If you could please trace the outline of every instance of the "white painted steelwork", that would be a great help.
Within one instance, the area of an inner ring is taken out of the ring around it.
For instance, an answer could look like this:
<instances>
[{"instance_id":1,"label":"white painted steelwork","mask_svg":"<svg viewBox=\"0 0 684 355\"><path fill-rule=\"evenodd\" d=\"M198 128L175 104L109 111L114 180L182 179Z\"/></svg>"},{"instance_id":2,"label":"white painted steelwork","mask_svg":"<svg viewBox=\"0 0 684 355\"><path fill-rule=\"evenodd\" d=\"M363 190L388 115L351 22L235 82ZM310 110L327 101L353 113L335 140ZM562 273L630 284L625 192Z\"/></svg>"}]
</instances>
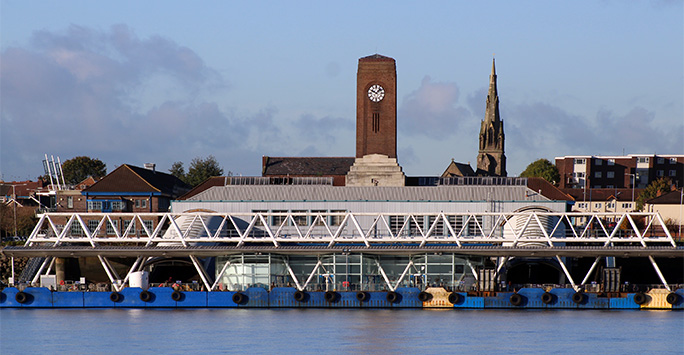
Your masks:
<instances>
[{"instance_id":1,"label":"white painted steelwork","mask_svg":"<svg viewBox=\"0 0 684 355\"><path fill-rule=\"evenodd\" d=\"M330 247L338 245L362 243L367 246L390 243L396 245L405 244L425 246L432 244L454 244L458 246L477 243L499 246L520 246L528 243L553 247L557 244L592 243L607 246L638 244L645 246L664 243L676 248L676 244L659 213L557 213L549 212L471 213L452 214L438 213L293 213L239 213L231 214L198 212L194 213L58 213L43 214L24 246L47 243L58 246L64 243L86 243L93 247L106 244L155 246L161 243L166 246L185 246L200 243L216 243L241 246L245 244L271 244L277 248L283 243L312 244L326 243ZM116 220L126 221L130 225L122 232ZM142 227L138 232L130 229L135 222ZM152 221L154 227L150 230L143 221ZM588 221L580 225L575 225L575 221Z\"/></svg>"},{"instance_id":2,"label":"white painted steelwork","mask_svg":"<svg viewBox=\"0 0 684 355\"><path fill-rule=\"evenodd\" d=\"M637 244L644 248L663 245L680 250L659 213L561 213L528 211L504 213L391 213L235 213L231 214L202 212L187 213L50 213L41 215L38 223L24 245L26 249L42 247L41 252L48 256L40 267L34 282L48 265L51 270L54 257L46 247L56 252L68 246L85 245L96 254L116 290L120 291L128 281L132 273L140 270L151 257L143 253L157 247L173 247L186 250L206 289L212 291L216 289L219 280L214 281L197 258L199 246L230 246L238 248L255 245L268 246L276 253L306 253L306 247L326 245L328 249L348 246L347 252L360 252L380 246L402 253L401 247L411 247L405 254L414 254L431 247L465 248L474 245L485 245L499 251L497 275L505 263L516 255L506 254L508 248L543 247L555 257L573 288L577 291L586 283L598 262L597 258L580 285L575 283L558 250L571 245L593 245L607 250L618 245L630 246ZM139 256L123 280L98 249L112 246L136 247L143 256ZM286 260L285 265L298 290L305 290L322 263L319 259L303 285ZM381 265L376 261L380 273L389 289L394 290L406 276L412 264L408 262L400 278L392 284ZM671 290L652 255L647 256L666 289ZM478 275L470 260L466 261L476 280ZM140 231L133 228L136 224L140 226ZM229 266L227 262L220 274ZM127 228L118 229L128 223Z\"/></svg>"}]
</instances>

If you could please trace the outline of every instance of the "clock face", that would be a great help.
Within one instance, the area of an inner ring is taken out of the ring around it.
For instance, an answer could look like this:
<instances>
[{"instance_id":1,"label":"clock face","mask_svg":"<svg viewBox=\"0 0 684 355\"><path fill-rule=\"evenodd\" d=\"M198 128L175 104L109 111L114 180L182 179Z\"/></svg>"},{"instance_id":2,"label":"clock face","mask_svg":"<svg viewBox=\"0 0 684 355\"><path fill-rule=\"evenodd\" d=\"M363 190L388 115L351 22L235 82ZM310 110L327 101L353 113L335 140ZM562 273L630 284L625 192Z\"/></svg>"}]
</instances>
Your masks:
<instances>
[{"instance_id":1,"label":"clock face","mask_svg":"<svg viewBox=\"0 0 684 355\"><path fill-rule=\"evenodd\" d=\"M374 102L378 102L382 100L385 96L385 92L381 85L375 84L369 88L368 92L368 96L370 100Z\"/></svg>"}]
</instances>

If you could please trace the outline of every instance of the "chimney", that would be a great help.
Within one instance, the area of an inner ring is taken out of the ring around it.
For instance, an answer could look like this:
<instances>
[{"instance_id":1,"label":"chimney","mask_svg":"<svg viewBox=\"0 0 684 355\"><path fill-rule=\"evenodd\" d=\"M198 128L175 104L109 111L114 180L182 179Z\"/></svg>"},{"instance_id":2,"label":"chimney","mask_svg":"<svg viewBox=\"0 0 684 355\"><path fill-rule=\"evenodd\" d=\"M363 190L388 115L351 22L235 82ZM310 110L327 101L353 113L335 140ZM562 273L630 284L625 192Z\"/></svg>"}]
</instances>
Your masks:
<instances>
[{"instance_id":1,"label":"chimney","mask_svg":"<svg viewBox=\"0 0 684 355\"><path fill-rule=\"evenodd\" d=\"M156 164L152 163L145 163L144 166L145 169L152 170L154 172L156 172L155 167L156 169Z\"/></svg>"}]
</instances>

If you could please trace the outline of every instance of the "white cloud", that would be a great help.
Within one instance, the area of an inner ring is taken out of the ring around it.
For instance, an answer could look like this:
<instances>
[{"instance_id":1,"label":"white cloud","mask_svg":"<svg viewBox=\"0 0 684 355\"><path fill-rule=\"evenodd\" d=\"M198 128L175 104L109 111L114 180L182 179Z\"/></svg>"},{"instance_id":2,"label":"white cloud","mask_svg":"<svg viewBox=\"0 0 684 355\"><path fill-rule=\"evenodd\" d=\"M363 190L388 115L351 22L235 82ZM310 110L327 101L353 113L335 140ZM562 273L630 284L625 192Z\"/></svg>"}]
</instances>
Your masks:
<instances>
[{"instance_id":1,"label":"white cloud","mask_svg":"<svg viewBox=\"0 0 684 355\"><path fill-rule=\"evenodd\" d=\"M423 79L420 87L405 97L398 111L398 128L406 133L424 135L432 138L441 140L454 135L460 126L460 122L471 117L470 112L464 107L458 106L459 94L459 88L455 83L441 82L434 82L427 76Z\"/></svg>"},{"instance_id":2,"label":"white cloud","mask_svg":"<svg viewBox=\"0 0 684 355\"><path fill-rule=\"evenodd\" d=\"M239 118L223 111L217 103L200 99L204 93L228 88L225 79L211 68L207 67L199 56L190 49L160 37L138 38L127 26L116 26L108 31L98 31L84 27L72 26L62 32L39 31L34 34L29 47L9 47L0 53L1 98L3 105L0 121L2 125L2 148L0 153L3 177L7 180L33 178L42 173L40 160L44 153L59 155L65 160L77 155L86 155L106 161L110 170L124 163L141 164L147 161L170 164L179 160L188 161L194 157L211 155L241 160L248 153L243 140L254 135L272 134L278 130L267 123L274 110L266 110L251 117ZM234 165L236 161L228 161L223 165ZM171 97L166 96L170 91L178 94ZM243 152L240 156L232 155L237 151ZM140 104L145 96L146 105Z\"/></svg>"}]
</instances>

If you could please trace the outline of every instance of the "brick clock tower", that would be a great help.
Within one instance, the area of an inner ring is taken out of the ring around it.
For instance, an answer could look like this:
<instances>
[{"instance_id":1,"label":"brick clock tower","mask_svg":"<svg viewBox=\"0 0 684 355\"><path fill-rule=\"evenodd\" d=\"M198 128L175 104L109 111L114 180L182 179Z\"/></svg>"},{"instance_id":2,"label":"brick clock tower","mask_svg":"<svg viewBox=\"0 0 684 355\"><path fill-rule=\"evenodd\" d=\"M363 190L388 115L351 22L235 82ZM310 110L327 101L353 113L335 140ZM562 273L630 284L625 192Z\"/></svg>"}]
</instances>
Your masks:
<instances>
[{"instance_id":1,"label":"brick clock tower","mask_svg":"<svg viewBox=\"0 0 684 355\"><path fill-rule=\"evenodd\" d=\"M405 176L397 162L397 140L396 67L395 60L378 54L359 58L357 77L357 114L356 159L346 177L346 186L405 186Z\"/></svg>"},{"instance_id":2,"label":"brick clock tower","mask_svg":"<svg viewBox=\"0 0 684 355\"><path fill-rule=\"evenodd\" d=\"M396 65L394 59L377 54L362 58L358 61L357 84L357 133L356 158L361 158L366 155L373 154L381 154L391 158L397 158L396 137L397 128L396 123Z\"/></svg>"}]
</instances>

